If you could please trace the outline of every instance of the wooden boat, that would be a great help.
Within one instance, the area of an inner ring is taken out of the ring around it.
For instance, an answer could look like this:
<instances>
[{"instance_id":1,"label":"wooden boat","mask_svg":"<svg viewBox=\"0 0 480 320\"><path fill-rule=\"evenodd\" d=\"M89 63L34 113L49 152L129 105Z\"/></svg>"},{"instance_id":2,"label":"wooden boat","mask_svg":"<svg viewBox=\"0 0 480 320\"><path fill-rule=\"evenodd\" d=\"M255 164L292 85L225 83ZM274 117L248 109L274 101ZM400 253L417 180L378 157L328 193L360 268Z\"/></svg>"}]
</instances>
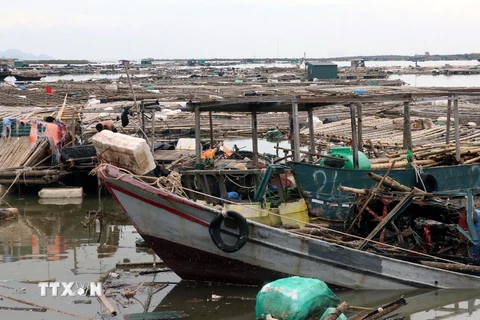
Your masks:
<instances>
[{"instance_id":1,"label":"wooden boat","mask_svg":"<svg viewBox=\"0 0 480 320\"><path fill-rule=\"evenodd\" d=\"M6 70L0 70L0 81L4 81L3 80L11 75L11 72Z\"/></svg>"},{"instance_id":2,"label":"wooden boat","mask_svg":"<svg viewBox=\"0 0 480 320\"><path fill-rule=\"evenodd\" d=\"M29 72L15 72L10 75L15 77L16 81L38 81L43 77L41 74Z\"/></svg>"},{"instance_id":3,"label":"wooden boat","mask_svg":"<svg viewBox=\"0 0 480 320\"><path fill-rule=\"evenodd\" d=\"M383 176L387 170L355 170L329 167L297 162L288 163L292 169L298 187L302 196L306 201L311 215L333 220L345 220L350 206L354 201L354 196L338 190L339 185L360 189L373 187L377 182L367 176L368 171ZM436 191L446 193L453 191L476 188L480 188L480 164L468 164L466 165L444 166L439 167L423 168L423 180L429 179L429 184L436 180ZM414 169L395 169L390 172L389 176L405 186L410 187L418 185L420 177Z\"/></svg>"},{"instance_id":4,"label":"wooden boat","mask_svg":"<svg viewBox=\"0 0 480 320\"><path fill-rule=\"evenodd\" d=\"M131 221L139 233L164 262L178 275L184 279L245 284L262 284L285 276L296 275L321 279L333 285L355 289L465 288L480 289L480 277L476 276L417 264L354 249L248 220L236 220L241 229L240 236L235 229L220 226L218 222L223 216L221 212L142 181L116 167L107 164L97 167L97 174ZM211 234L216 233L224 239L221 244ZM230 244L245 241L243 246ZM225 251L226 246L235 249Z\"/></svg>"}]
</instances>

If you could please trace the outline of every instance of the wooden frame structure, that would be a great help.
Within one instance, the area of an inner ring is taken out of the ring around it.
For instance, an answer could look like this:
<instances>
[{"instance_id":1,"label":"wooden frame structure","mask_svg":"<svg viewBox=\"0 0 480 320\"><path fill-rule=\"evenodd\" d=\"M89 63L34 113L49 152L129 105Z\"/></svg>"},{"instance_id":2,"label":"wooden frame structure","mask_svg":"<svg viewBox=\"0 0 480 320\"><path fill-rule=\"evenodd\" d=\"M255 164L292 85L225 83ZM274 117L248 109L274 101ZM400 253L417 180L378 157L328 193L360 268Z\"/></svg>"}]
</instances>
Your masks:
<instances>
[{"instance_id":1,"label":"wooden frame structure","mask_svg":"<svg viewBox=\"0 0 480 320\"><path fill-rule=\"evenodd\" d=\"M448 100L447 132L446 143L450 141L449 131L451 116L451 106L453 101L454 111L454 121L457 160L460 160L459 128L458 113L458 103L459 99L466 100L480 99L480 89L453 89L442 91L431 91L395 94L373 94L361 95L353 94L349 95L307 98L292 96L249 97L212 102L187 102L187 110L195 112L196 163L200 163L201 157L201 145L200 118L201 112L209 112L211 141L213 138L212 121L211 112L244 112L252 114L252 146L254 155L253 160L255 167L258 163L258 147L257 114L264 112L292 112L294 128L298 128L298 112L308 112L309 134L309 160L312 161L312 156L315 152L314 130L313 123L313 110L317 108L339 105L344 105L350 108L352 135L352 144L354 159L354 167L358 169L358 151L362 144L362 103L397 102L404 104L404 134L403 145L404 149L412 148L412 138L410 122L410 102L414 102L442 100ZM294 130L294 141L293 145L294 161L298 162L300 158L299 130Z\"/></svg>"}]
</instances>

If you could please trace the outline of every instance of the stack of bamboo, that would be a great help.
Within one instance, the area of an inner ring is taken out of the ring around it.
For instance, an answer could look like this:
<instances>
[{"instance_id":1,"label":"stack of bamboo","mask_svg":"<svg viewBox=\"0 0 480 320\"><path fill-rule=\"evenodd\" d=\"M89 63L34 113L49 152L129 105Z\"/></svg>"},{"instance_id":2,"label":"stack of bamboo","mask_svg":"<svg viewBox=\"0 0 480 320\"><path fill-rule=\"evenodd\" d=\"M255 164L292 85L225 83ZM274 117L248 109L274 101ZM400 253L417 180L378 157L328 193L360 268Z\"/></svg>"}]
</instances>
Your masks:
<instances>
[{"instance_id":1,"label":"stack of bamboo","mask_svg":"<svg viewBox=\"0 0 480 320\"><path fill-rule=\"evenodd\" d=\"M454 165L459 163L456 159L456 149L455 144L439 145L441 144L434 144L430 146L414 148L413 150L414 164L424 167L431 167L445 165ZM378 170L383 169L388 169L393 161L396 160L394 168L405 168L407 164L406 157L407 150L402 150L387 153L385 158L370 159L372 169ZM460 154L461 158L460 163L467 164L476 163L480 163L480 143L472 143L462 142L460 145Z\"/></svg>"}]
</instances>

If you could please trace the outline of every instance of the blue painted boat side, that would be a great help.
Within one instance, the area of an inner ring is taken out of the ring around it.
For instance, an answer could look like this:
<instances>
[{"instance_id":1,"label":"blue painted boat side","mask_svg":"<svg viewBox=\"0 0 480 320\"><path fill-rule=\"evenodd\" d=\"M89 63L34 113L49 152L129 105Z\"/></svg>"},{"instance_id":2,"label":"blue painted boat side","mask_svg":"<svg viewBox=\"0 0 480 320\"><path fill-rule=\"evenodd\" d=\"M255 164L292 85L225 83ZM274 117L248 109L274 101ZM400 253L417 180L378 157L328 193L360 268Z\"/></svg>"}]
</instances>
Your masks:
<instances>
[{"instance_id":1,"label":"blue painted boat side","mask_svg":"<svg viewBox=\"0 0 480 320\"><path fill-rule=\"evenodd\" d=\"M292 168L296 183L302 196L306 201L311 215L333 220L344 220L348 214L349 207L353 203L354 199L353 195L343 192L337 190L339 186L345 186L355 188L372 188L377 182L367 177L367 172L371 172L384 176L387 170L354 170L326 167L304 163L296 162L288 163ZM437 179L439 192L449 192L480 188L480 165L476 164L469 165L447 166L440 167L424 168L423 172L431 174ZM417 181L417 175L414 169L398 169L390 171L389 177L409 187L413 187Z\"/></svg>"}]
</instances>

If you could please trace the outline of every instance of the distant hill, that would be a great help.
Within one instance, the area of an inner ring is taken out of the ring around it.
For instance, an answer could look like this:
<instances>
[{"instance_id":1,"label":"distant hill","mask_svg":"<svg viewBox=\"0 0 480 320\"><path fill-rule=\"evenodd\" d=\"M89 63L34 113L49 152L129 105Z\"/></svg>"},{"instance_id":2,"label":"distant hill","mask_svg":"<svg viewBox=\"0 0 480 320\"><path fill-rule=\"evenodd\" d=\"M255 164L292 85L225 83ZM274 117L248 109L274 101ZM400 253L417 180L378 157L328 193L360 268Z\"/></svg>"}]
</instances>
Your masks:
<instances>
[{"instance_id":1,"label":"distant hill","mask_svg":"<svg viewBox=\"0 0 480 320\"><path fill-rule=\"evenodd\" d=\"M16 49L9 49L5 51L0 51L0 58L7 58L23 60L51 60L54 58L52 57L47 55L41 54L37 55L29 53L25 53L20 50Z\"/></svg>"}]
</instances>

